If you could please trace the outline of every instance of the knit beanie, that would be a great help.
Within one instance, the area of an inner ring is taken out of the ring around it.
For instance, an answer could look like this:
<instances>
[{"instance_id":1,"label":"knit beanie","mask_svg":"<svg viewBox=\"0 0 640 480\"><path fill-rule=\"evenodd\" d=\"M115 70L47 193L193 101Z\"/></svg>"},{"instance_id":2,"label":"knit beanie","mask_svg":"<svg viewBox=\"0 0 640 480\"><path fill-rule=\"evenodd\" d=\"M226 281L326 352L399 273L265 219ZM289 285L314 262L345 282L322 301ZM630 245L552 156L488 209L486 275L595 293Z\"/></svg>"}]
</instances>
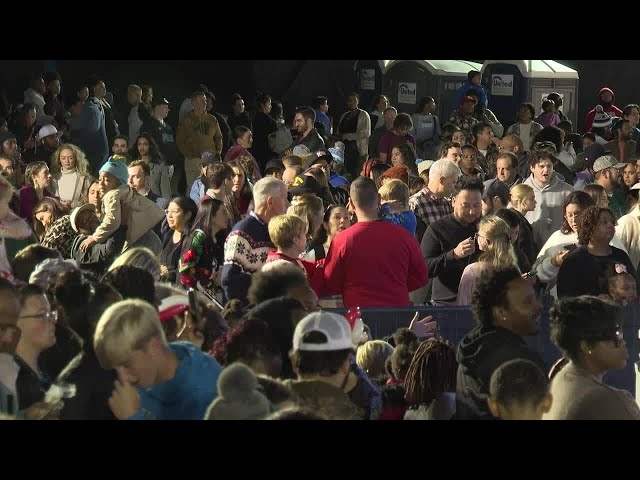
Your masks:
<instances>
[{"instance_id":1,"label":"knit beanie","mask_svg":"<svg viewBox=\"0 0 640 480\"><path fill-rule=\"evenodd\" d=\"M122 161L117 160L110 157L100 169L99 173L107 173L118 179L121 187L127 185L129 176L128 171L126 164Z\"/></svg>"},{"instance_id":2,"label":"knit beanie","mask_svg":"<svg viewBox=\"0 0 640 480\"><path fill-rule=\"evenodd\" d=\"M408 180L409 174L407 165L398 165L392 167L383 173L382 177L392 179L398 179L402 181L406 184L408 184Z\"/></svg>"},{"instance_id":3,"label":"knit beanie","mask_svg":"<svg viewBox=\"0 0 640 480\"><path fill-rule=\"evenodd\" d=\"M606 113L601 105L597 105L595 109L596 111L593 121L592 128L606 128L611 127L612 121L611 117Z\"/></svg>"},{"instance_id":4,"label":"knit beanie","mask_svg":"<svg viewBox=\"0 0 640 480\"><path fill-rule=\"evenodd\" d=\"M255 375L249 367L242 363L236 362L223 369L217 381L218 396L209 407L205 416L205 420L255 420L262 419L271 413L272 409L271 403L259 389L259 384Z\"/></svg>"}]
</instances>

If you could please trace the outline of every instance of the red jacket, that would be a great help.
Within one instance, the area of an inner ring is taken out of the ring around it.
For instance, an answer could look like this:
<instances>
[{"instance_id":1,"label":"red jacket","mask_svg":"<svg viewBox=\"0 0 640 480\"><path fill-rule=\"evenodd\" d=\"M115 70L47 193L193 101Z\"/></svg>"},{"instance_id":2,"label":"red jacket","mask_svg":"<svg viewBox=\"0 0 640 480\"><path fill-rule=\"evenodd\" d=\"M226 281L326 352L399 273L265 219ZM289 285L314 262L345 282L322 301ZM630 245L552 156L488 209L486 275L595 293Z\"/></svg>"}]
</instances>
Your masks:
<instances>
[{"instance_id":1,"label":"red jacket","mask_svg":"<svg viewBox=\"0 0 640 480\"><path fill-rule=\"evenodd\" d=\"M322 271L322 264L324 263L324 259L316 262L311 262L297 258L293 258L288 256L283 253L275 251L271 251L268 255L267 259L265 263L266 264L277 261L285 261L294 264L303 270L309 281L309 284L319 297L323 291L324 277Z\"/></svg>"},{"instance_id":2,"label":"red jacket","mask_svg":"<svg viewBox=\"0 0 640 480\"><path fill-rule=\"evenodd\" d=\"M622 117L623 113L620 109L613 104L615 100L615 95L611 89L605 87L600 90L598 98L600 99L604 92L610 92L613 98L612 101L612 105L607 107L603 107L604 112L608 113L611 116ZM590 111L589 111L585 119L584 127L583 128L583 132L586 133L591 130L596 111L595 107Z\"/></svg>"}]
</instances>

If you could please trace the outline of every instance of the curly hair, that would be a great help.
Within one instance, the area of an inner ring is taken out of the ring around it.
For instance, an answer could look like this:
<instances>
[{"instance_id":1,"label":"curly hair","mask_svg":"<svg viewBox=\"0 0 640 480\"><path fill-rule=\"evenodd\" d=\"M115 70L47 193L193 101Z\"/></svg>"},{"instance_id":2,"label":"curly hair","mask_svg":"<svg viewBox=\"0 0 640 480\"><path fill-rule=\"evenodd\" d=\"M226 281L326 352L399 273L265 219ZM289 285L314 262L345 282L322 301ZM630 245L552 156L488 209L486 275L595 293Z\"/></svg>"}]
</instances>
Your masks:
<instances>
[{"instance_id":1,"label":"curly hair","mask_svg":"<svg viewBox=\"0 0 640 480\"><path fill-rule=\"evenodd\" d=\"M564 235L568 234L572 232L572 230L566 218L566 210L568 206L572 204L577 205L584 210L590 207L595 205L593 198L587 193L583 191L572 191L569 195L565 200L563 206L563 224L560 230Z\"/></svg>"},{"instance_id":2,"label":"curly hair","mask_svg":"<svg viewBox=\"0 0 640 480\"><path fill-rule=\"evenodd\" d=\"M241 322L215 341L211 351L212 356L223 366L239 361L248 364L260 359L267 357L280 357L280 351L273 337L270 329L266 322L259 320L252 319Z\"/></svg>"},{"instance_id":3,"label":"curly hair","mask_svg":"<svg viewBox=\"0 0 640 480\"><path fill-rule=\"evenodd\" d=\"M407 372L405 380L405 398L408 404L416 407L424 404L428 404L446 392L456 392L456 378L458 365L454 348L446 341L433 338L422 343L416 351Z\"/></svg>"},{"instance_id":4,"label":"curly hair","mask_svg":"<svg viewBox=\"0 0 640 480\"><path fill-rule=\"evenodd\" d=\"M51 212L52 218L50 226L59 219L68 214L67 210L61 202L55 198L49 197L45 197L36 204L33 210L33 217L32 219L34 232L39 240L42 241L46 232L46 227L36 218L37 214L44 212Z\"/></svg>"},{"instance_id":5,"label":"curly hair","mask_svg":"<svg viewBox=\"0 0 640 480\"><path fill-rule=\"evenodd\" d=\"M588 245L600 219L601 215L605 212L609 213L615 222L615 217L611 210L607 208L602 208L595 206L590 206L582 212L578 220L578 241L580 245Z\"/></svg>"},{"instance_id":6,"label":"curly hair","mask_svg":"<svg viewBox=\"0 0 640 480\"><path fill-rule=\"evenodd\" d=\"M389 358L390 368L391 366L391 372L387 371L391 376L400 382L404 383L408 370L418 346L415 342L410 344L401 344L396 347Z\"/></svg>"},{"instance_id":7,"label":"curly hair","mask_svg":"<svg viewBox=\"0 0 640 480\"><path fill-rule=\"evenodd\" d=\"M69 143L65 143L58 147L51 157L51 174L59 174L61 170L60 155L63 150L71 150L75 159L75 167L79 175L90 176L89 171L89 165L85 153L80 148L73 144Z\"/></svg>"},{"instance_id":8,"label":"curly hair","mask_svg":"<svg viewBox=\"0 0 640 480\"><path fill-rule=\"evenodd\" d=\"M493 308L497 306L506 306L508 302L507 295L507 284L514 280L521 278L521 272L515 267L497 268L489 267L484 273L476 282L475 289L472 295L471 308L478 325L491 326L494 324L493 313Z\"/></svg>"},{"instance_id":9,"label":"curly hair","mask_svg":"<svg viewBox=\"0 0 640 480\"><path fill-rule=\"evenodd\" d=\"M405 143L396 145L391 149L397 149L403 160L405 164L411 172L417 175L416 155L415 148L411 143Z\"/></svg>"},{"instance_id":10,"label":"curly hair","mask_svg":"<svg viewBox=\"0 0 640 480\"><path fill-rule=\"evenodd\" d=\"M579 297L558 299L550 311L551 329L551 340L561 351L564 356L575 362L580 358L580 344L583 340L589 345L594 345L598 342L609 339L613 340L615 331L621 328L624 309L616 304L593 296L584 295Z\"/></svg>"}]
</instances>

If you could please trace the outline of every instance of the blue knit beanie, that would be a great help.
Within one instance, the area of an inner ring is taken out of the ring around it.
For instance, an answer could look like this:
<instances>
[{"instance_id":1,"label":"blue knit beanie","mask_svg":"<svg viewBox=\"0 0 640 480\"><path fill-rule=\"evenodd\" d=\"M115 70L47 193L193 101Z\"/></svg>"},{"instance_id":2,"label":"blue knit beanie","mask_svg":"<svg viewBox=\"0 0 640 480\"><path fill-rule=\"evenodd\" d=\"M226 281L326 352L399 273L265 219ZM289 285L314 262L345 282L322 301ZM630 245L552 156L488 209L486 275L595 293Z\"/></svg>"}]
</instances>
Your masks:
<instances>
[{"instance_id":1,"label":"blue knit beanie","mask_svg":"<svg viewBox=\"0 0 640 480\"><path fill-rule=\"evenodd\" d=\"M126 186L128 183L128 177L129 179L128 170L126 164L122 161L114 159L111 156L106 163L100 168L100 173L107 173L113 176L119 180L121 184L120 186Z\"/></svg>"}]
</instances>

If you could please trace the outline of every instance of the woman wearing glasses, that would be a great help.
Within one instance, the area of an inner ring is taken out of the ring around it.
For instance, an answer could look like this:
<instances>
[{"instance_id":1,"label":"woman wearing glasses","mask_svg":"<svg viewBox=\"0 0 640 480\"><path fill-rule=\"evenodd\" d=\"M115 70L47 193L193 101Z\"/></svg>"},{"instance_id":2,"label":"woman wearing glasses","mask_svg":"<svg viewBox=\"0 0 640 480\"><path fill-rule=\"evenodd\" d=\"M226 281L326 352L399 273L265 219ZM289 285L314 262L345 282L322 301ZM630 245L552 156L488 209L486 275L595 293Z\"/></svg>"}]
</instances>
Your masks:
<instances>
[{"instance_id":1,"label":"woman wearing glasses","mask_svg":"<svg viewBox=\"0 0 640 480\"><path fill-rule=\"evenodd\" d=\"M537 259L533 267L539 280L546 285L546 293L557 299L557 290L556 285L558 272L569 252L577 248L579 227L578 220L583 211L594 205L594 199L583 191L573 191L566 199L563 205L563 226L551 235L538 254ZM615 236L612 242L615 247L625 249Z\"/></svg>"},{"instance_id":2,"label":"woman wearing glasses","mask_svg":"<svg viewBox=\"0 0 640 480\"><path fill-rule=\"evenodd\" d=\"M55 331L56 313L52 309L48 299L43 290L35 284L30 284L20 289L20 300L21 308L17 324L21 331L21 335L16 350L15 359L20 368L16 384L18 392L19 410L25 409L37 402L43 401L45 393L50 385L50 381L43 372L39 360L40 354L51 347L56 343Z\"/></svg>"},{"instance_id":3,"label":"woman wearing glasses","mask_svg":"<svg viewBox=\"0 0 640 480\"><path fill-rule=\"evenodd\" d=\"M609 245L615 234L616 219L610 209L591 206L583 211L578 220L578 241L580 245L571 255L567 256L559 269L557 287L558 298L585 295L608 294L607 274L612 264L618 269L624 269L635 278L635 270L625 250Z\"/></svg>"},{"instance_id":4,"label":"woman wearing glasses","mask_svg":"<svg viewBox=\"0 0 640 480\"><path fill-rule=\"evenodd\" d=\"M552 379L550 392L554 398L551 409L542 419L557 420L640 420L640 409L629 392L611 387L603 383L603 377L609 371L624 368L629 356L622 333L622 323L623 309L609 302L589 296L559 300L551 310L551 338L568 360L567 365Z\"/></svg>"}]
</instances>

